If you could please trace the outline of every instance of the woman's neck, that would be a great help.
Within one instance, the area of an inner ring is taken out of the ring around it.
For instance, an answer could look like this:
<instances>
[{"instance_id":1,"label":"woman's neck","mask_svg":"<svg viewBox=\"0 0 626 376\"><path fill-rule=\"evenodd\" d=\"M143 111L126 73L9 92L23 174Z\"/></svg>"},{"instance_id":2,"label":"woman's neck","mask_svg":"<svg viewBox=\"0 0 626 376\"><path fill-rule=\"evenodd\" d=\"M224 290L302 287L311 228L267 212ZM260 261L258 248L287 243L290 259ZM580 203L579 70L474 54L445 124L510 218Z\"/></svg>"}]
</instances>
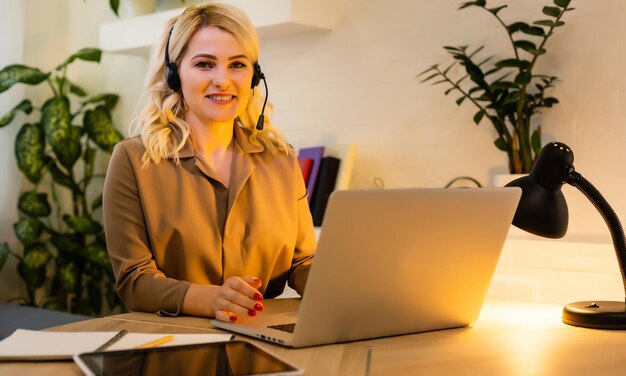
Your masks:
<instances>
[{"instance_id":1,"label":"woman's neck","mask_svg":"<svg viewBox=\"0 0 626 376\"><path fill-rule=\"evenodd\" d=\"M196 152L206 156L208 155L223 154L228 150L233 140L233 123L223 123L201 124L197 124L190 122L192 139L193 145Z\"/></svg>"}]
</instances>

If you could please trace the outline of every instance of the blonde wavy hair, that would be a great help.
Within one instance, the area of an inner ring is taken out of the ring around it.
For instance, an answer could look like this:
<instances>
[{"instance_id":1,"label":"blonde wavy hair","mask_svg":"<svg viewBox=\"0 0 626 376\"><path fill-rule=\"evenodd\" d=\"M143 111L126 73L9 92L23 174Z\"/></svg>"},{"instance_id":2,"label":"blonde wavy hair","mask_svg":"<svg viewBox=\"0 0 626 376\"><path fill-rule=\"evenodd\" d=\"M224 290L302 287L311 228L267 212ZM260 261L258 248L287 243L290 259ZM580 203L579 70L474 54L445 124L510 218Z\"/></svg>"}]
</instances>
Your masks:
<instances>
[{"instance_id":1,"label":"blonde wavy hair","mask_svg":"<svg viewBox=\"0 0 626 376\"><path fill-rule=\"evenodd\" d=\"M187 7L182 14L171 19L167 22L153 56L153 65L148 78L148 103L143 109L136 125L141 135L141 140L146 149L142 161L145 167L151 162L157 164L168 158L173 158L178 164L180 151L188 140L191 134L190 127L184 119L187 107L182 93L170 90L165 78L165 64L164 57L166 44L169 36L169 58L179 66L190 40L196 31L203 27L214 26L232 34L253 61L258 61L259 51L258 34L247 17L241 10L228 5L211 3L202 5ZM272 107L268 100L265 113L264 128L261 132L255 128L265 98L256 86L242 114L235 121L234 126L239 126L249 130L249 139L251 143L264 146L265 150L273 153L280 152L291 154L293 150L279 131L271 125L270 115Z\"/></svg>"}]
</instances>

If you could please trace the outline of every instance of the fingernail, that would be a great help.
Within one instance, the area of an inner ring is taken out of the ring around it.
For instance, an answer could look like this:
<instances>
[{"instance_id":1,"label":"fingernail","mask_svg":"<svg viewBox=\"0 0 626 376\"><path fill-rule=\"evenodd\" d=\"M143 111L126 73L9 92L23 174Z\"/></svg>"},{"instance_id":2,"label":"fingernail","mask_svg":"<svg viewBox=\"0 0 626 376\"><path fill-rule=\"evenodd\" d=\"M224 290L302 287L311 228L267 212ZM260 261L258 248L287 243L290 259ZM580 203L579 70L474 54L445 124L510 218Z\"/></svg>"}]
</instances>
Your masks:
<instances>
[{"instance_id":1,"label":"fingernail","mask_svg":"<svg viewBox=\"0 0 626 376\"><path fill-rule=\"evenodd\" d=\"M230 321L232 322L236 322L237 320L237 316L230 316Z\"/></svg>"},{"instance_id":2,"label":"fingernail","mask_svg":"<svg viewBox=\"0 0 626 376\"><path fill-rule=\"evenodd\" d=\"M263 296L259 293L255 293L254 298L254 299L258 301L262 301L263 300Z\"/></svg>"},{"instance_id":3,"label":"fingernail","mask_svg":"<svg viewBox=\"0 0 626 376\"><path fill-rule=\"evenodd\" d=\"M260 279L255 277L253 280L255 283L261 283L261 280Z\"/></svg>"},{"instance_id":4,"label":"fingernail","mask_svg":"<svg viewBox=\"0 0 626 376\"><path fill-rule=\"evenodd\" d=\"M258 313L254 310L250 309L248 311L248 315L252 317L255 317L257 314Z\"/></svg>"},{"instance_id":5,"label":"fingernail","mask_svg":"<svg viewBox=\"0 0 626 376\"><path fill-rule=\"evenodd\" d=\"M263 311L264 309L263 305L259 304L261 303L256 303L254 306L254 308L258 311Z\"/></svg>"}]
</instances>

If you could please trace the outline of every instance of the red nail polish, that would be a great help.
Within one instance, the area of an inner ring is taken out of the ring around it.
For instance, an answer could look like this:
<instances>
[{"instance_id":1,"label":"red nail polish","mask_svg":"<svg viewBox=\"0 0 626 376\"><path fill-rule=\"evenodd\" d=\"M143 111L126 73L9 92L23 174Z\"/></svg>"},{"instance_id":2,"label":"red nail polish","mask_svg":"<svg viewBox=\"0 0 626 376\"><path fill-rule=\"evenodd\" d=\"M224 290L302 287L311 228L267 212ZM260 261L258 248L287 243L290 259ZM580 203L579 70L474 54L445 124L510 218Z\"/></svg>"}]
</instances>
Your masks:
<instances>
[{"instance_id":1,"label":"red nail polish","mask_svg":"<svg viewBox=\"0 0 626 376\"><path fill-rule=\"evenodd\" d=\"M258 301L262 301L263 300L263 296L259 293L255 293L254 298L254 299Z\"/></svg>"},{"instance_id":2,"label":"red nail polish","mask_svg":"<svg viewBox=\"0 0 626 376\"><path fill-rule=\"evenodd\" d=\"M232 322L236 322L237 320L237 316L230 316L230 321Z\"/></svg>"},{"instance_id":3,"label":"red nail polish","mask_svg":"<svg viewBox=\"0 0 626 376\"><path fill-rule=\"evenodd\" d=\"M252 317L255 317L257 314L255 310L249 309L248 311L248 315Z\"/></svg>"},{"instance_id":4,"label":"red nail polish","mask_svg":"<svg viewBox=\"0 0 626 376\"><path fill-rule=\"evenodd\" d=\"M263 305L259 304L261 303L256 303L255 306L254 306L257 311L263 311L264 309Z\"/></svg>"}]
</instances>

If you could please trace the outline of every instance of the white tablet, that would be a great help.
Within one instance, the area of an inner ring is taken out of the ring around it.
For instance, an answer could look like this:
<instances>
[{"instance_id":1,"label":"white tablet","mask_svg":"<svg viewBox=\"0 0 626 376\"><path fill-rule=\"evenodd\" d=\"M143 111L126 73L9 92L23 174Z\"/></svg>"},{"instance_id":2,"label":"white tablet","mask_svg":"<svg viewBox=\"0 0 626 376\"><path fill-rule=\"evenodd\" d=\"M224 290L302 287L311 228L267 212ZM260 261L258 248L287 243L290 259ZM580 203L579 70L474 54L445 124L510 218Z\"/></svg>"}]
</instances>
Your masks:
<instances>
[{"instance_id":1,"label":"white tablet","mask_svg":"<svg viewBox=\"0 0 626 376\"><path fill-rule=\"evenodd\" d=\"M85 353L76 355L72 358L86 375L104 376L109 375L123 376L146 375L162 376L181 375L227 375L231 376L254 375L302 375L302 370L246 341L220 342L166 347Z\"/></svg>"}]
</instances>

